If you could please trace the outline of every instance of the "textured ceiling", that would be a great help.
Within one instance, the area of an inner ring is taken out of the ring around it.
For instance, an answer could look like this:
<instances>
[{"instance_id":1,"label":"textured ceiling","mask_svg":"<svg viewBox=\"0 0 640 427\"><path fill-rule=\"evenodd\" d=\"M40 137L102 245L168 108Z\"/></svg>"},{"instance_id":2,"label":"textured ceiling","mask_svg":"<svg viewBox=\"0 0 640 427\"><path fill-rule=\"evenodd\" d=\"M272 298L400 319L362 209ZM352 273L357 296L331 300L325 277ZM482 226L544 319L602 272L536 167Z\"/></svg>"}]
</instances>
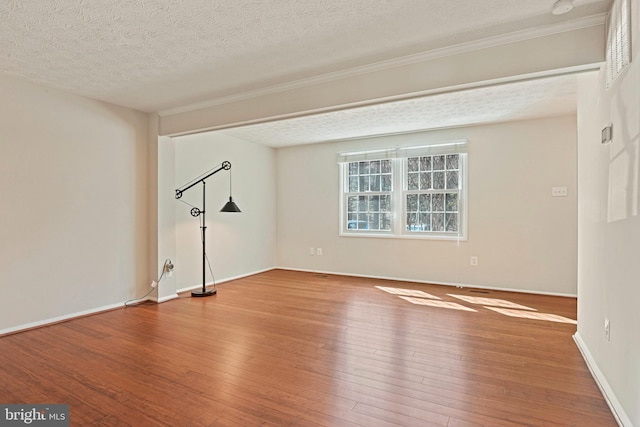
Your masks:
<instances>
[{"instance_id":1,"label":"textured ceiling","mask_svg":"<svg viewBox=\"0 0 640 427\"><path fill-rule=\"evenodd\" d=\"M574 10L561 17L549 13L555 0L153 0L1 0L0 5L0 72L58 89L148 112L165 110L364 65L522 29L551 24L604 12L611 0L576 0Z\"/></svg>"},{"instance_id":2,"label":"textured ceiling","mask_svg":"<svg viewBox=\"0 0 640 427\"><path fill-rule=\"evenodd\" d=\"M242 139L275 147L313 143L345 139L449 127L510 121L573 113L576 109L576 75L568 75L473 89L340 111L229 129L220 132Z\"/></svg>"},{"instance_id":3,"label":"textured ceiling","mask_svg":"<svg viewBox=\"0 0 640 427\"><path fill-rule=\"evenodd\" d=\"M1 0L0 5L0 73L80 95L147 112L169 110L311 78L519 30L549 25L606 12L611 0L575 0L575 9L566 15L555 16L550 13L554 0L118 0ZM244 139L276 147L383 134L522 119L575 112L575 77L565 76L480 88L231 129L222 132Z\"/></svg>"}]
</instances>

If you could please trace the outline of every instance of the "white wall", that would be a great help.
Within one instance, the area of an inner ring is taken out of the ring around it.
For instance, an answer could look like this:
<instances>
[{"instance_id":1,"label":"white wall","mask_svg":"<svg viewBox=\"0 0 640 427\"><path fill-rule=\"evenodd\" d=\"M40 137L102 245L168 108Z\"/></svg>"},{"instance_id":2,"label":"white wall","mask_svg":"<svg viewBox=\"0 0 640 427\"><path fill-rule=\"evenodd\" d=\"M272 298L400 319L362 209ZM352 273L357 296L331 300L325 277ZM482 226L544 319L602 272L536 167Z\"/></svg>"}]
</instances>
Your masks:
<instances>
[{"instance_id":1,"label":"white wall","mask_svg":"<svg viewBox=\"0 0 640 427\"><path fill-rule=\"evenodd\" d=\"M581 76L579 84L578 122L579 242L578 275L578 331L576 339L624 425L629 426L640 426L640 284L640 218L639 214L640 186L640 42L637 31L632 31L633 42L632 63L609 90L605 89L603 71L595 75ZM609 123L613 123L613 141L605 146L600 143L600 130ZM631 21L635 30L640 22L640 6L638 0L633 0ZM610 319L610 342L604 336L604 318Z\"/></svg>"},{"instance_id":2,"label":"white wall","mask_svg":"<svg viewBox=\"0 0 640 427\"><path fill-rule=\"evenodd\" d=\"M564 117L436 131L417 134L285 148L278 150L277 186L278 190L278 267L478 286L573 295L576 291L576 129L575 116ZM462 138L469 140L469 215L468 242L349 237L338 237L339 173L336 161L338 152L413 144L418 145ZM551 198L552 186L568 186L569 198ZM323 247L323 256L309 256L309 247ZM469 261L471 254L479 257L479 265L471 268Z\"/></svg>"},{"instance_id":3,"label":"white wall","mask_svg":"<svg viewBox=\"0 0 640 427\"><path fill-rule=\"evenodd\" d=\"M224 213L218 212L229 198L229 172L222 171L206 180L207 253L217 282L273 268L275 264L276 234L275 229L275 173L276 161L274 149L218 133L204 133L175 138L175 182L179 187L226 160L232 163L231 174L234 200L243 213ZM175 200L176 218L176 283L179 290L202 285L202 249L200 237L199 219L190 215L191 207ZM200 184L185 192L182 200L202 209L202 186ZM212 281L207 268L207 283Z\"/></svg>"},{"instance_id":4,"label":"white wall","mask_svg":"<svg viewBox=\"0 0 640 427\"><path fill-rule=\"evenodd\" d=\"M2 131L0 165L0 199L2 204L0 232L0 332L121 303L146 291L148 246L147 214L147 115L127 109L44 88L10 78L0 77L0 127Z\"/></svg>"}]
</instances>

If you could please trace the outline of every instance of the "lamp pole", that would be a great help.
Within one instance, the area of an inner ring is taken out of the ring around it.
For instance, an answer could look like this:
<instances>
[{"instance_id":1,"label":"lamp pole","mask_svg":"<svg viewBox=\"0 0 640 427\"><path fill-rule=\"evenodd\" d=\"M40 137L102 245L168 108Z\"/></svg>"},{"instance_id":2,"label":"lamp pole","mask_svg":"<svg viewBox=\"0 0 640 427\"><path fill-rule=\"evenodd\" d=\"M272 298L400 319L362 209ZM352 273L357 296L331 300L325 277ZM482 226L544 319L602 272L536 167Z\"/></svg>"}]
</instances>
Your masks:
<instances>
[{"instance_id":1,"label":"lamp pole","mask_svg":"<svg viewBox=\"0 0 640 427\"><path fill-rule=\"evenodd\" d=\"M202 243L202 291L192 291L192 296L199 297L206 296L210 296L216 294L216 290L212 289L207 291L206 288L206 227L206 219L205 215L206 211L206 183L203 179L202 183L203 185L202 187L203 197L201 215L202 213L202 223L201 227Z\"/></svg>"}]
</instances>

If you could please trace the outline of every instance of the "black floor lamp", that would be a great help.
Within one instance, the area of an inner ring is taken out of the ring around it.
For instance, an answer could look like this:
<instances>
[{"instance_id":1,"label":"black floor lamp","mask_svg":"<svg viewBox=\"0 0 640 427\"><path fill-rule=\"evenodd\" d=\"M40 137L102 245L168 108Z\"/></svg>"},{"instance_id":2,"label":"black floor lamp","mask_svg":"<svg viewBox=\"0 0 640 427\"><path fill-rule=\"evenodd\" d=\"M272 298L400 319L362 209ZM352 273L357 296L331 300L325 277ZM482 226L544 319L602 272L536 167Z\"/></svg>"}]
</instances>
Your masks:
<instances>
[{"instance_id":1,"label":"black floor lamp","mask_svg":"<svg viewBox=\"0 0 640 427\"><path fill-rule=\"evenodd\" d=\"M175 190L175 198L180 199L185 191L202 182L202 210L194 206L191 210L191 215L195 217L202 215L201 223L202 259L202 289L197 291L192 291L191 294L194 297L203 297L217 294L215 289L206 290L206 241L205 237L206 225L205 217L206 195L206 184L205 180L215 174L223 170L231 170L231 164L228 160L224 162L179 188ZM242 212L233 201L231 194L231 175L230 177L230 191L229 200L220 211L223 212Z\"/></svg>"}]
</instances>

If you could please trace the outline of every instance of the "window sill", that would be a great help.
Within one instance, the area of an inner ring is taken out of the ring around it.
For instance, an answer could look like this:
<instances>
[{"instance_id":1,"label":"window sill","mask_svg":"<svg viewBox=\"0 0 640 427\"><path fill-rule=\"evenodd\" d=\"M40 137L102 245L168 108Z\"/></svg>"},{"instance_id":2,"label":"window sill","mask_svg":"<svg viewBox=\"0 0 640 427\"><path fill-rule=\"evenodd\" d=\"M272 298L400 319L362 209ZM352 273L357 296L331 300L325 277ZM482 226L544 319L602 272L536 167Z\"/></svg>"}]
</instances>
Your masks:
<instances>
[{"instance_id":1,"label":"window sill","mask_svg":"<svg viewBox=\"0 0 640 427\"><path fill-rule=\"evenodd\" d=\"M410 234L397 234L387 233L365 232L358 233L348 232L340 232L338 237L355 237L393 239L422 240L451 241L466 241L468 240L466 236L454 235L436 235L432 234L428 235Z\"/></svg>"}]
</instances>

